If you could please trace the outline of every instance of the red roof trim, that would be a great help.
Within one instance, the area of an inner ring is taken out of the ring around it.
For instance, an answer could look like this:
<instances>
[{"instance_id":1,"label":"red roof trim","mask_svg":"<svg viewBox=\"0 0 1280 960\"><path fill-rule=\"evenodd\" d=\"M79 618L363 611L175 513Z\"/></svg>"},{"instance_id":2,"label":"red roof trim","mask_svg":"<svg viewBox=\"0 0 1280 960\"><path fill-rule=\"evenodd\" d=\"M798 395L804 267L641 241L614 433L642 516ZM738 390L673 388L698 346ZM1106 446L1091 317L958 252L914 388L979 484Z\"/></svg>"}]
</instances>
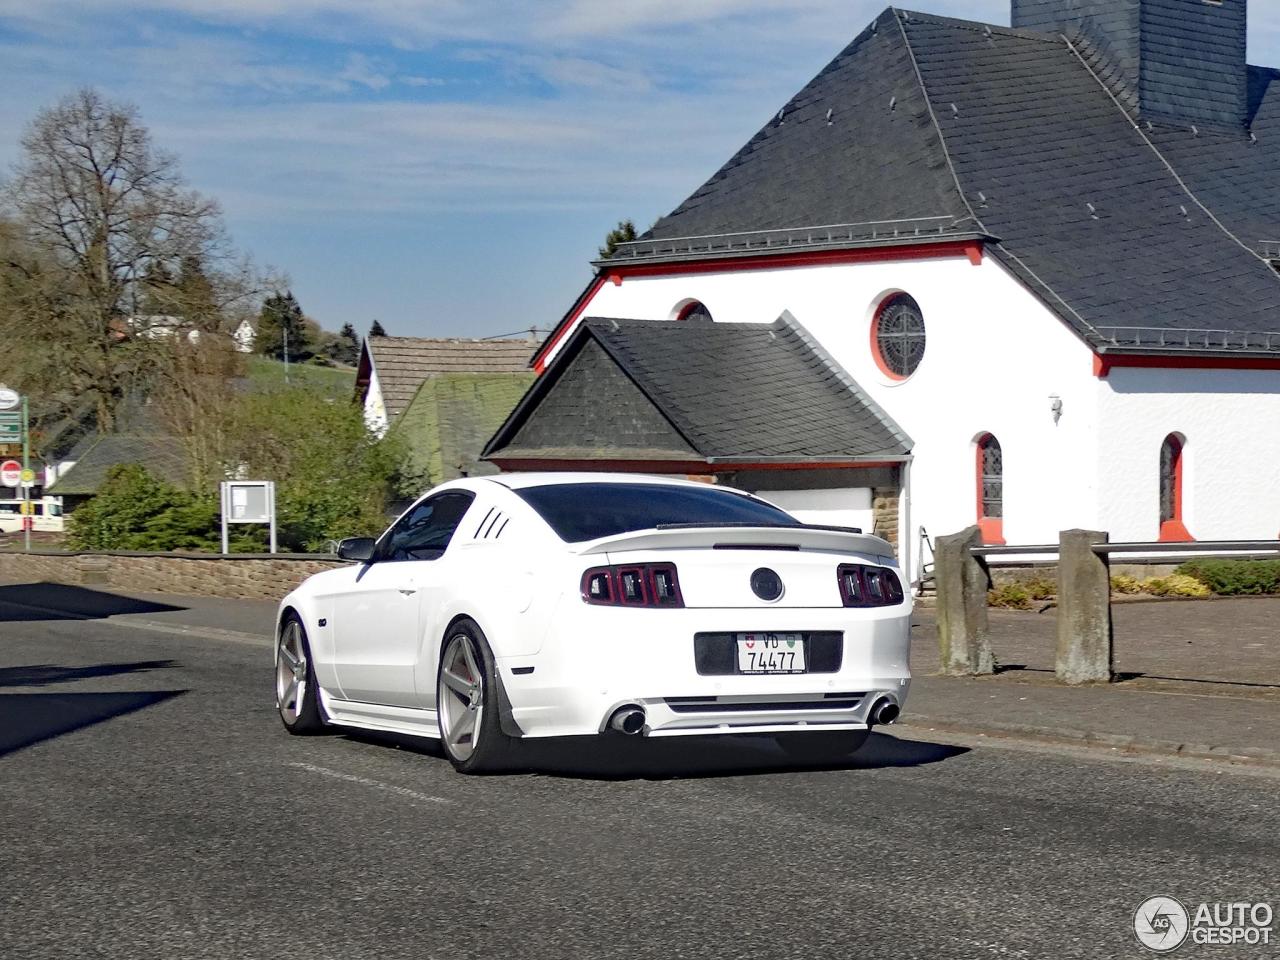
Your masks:
<instances>
[{"instance_id":1,"label":"red roof trim","mask_svg":"<svg viewBox=\"0 0 1280 960\"><path fill-rule=\"evenodd\" d=\"M594 278L556 328L547 338L533 358L532 365L535 373L540 374L545 370L548 354L562 342L585 311L588 305L607 279L603 274Z\"/></svg>"},{"instance_id":2,"label":"red roof trim","mask_svg":"<svg viewBox=\"0 0 1280 960\"><path fill-rule=\"evenodd\" d=\"M1248 370L1280 370L1280 357L1216 356L1123 355L1107 355L1093 354L1093 373L1096 378L1105 379L1114 367L1176 369L1225 369Z\"/></svg>"},{"instance_id":3,"label":"red roof trim","mask_svg":"<svg viewBox=\"0 0 1280 960\"><path fill-rule=\"evenodd\" d=\"M729 257L716 259L646 264L621 264L607 268L599 274L544 343L533 359L533 369L540 374L545 370L549 355L561 344L605 281L620 285L629 277L670 276L795 267L956 257L965 256L974 265L980 264L983 256L983 242L969 239L964 240L917 243L862 248Z\"/></svg>"}]
</instances>

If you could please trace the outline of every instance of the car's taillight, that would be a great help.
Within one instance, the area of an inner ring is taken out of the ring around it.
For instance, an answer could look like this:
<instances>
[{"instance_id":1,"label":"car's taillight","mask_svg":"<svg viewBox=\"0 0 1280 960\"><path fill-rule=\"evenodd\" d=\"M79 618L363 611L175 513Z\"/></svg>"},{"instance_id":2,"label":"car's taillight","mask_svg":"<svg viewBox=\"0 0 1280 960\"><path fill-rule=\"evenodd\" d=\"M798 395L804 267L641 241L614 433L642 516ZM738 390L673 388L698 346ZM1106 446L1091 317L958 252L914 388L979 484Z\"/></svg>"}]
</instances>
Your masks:
<instances>
[{"instance_id":1,"label":"car's taillight","mask_svg":"<svg viewBox=\"0 0 1280 960\"><path fill-rule=\"evenodd\" d=\"M675 567L668 563L598 567L587 570L582 577L581 590L584 601L591 604L646 607L684 607Z\"/></svg>"},{"instance_id":2,"label":"car's taillight","mask_svg":"<svg viewBox=\"0 0 1280 960\"><path fill-rule=\"evenodd\" d=\"M870 607L896 605L902 602L904 597L902 586L896 572L887 568L855 564L841 564L837 571L839 587L843 605L847 607Z\"/></svg>"}]
</instances>

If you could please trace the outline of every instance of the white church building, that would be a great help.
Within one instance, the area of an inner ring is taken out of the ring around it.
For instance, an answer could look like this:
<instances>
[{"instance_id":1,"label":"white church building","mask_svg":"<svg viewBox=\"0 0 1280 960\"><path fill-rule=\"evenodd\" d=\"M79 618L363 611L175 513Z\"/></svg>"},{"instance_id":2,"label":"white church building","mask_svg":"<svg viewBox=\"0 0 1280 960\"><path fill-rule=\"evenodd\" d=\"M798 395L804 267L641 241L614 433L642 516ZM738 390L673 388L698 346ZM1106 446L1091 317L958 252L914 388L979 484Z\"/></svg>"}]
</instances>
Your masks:
<instances>
[{"instance_id":1,"label":"white church building","mask_svg":"<svg viewBox=\"0 0 1280 960\"><path fill-rule=\"evenodd\" d=\"M912 577L919 573L922 530L935 537L978 523L989 543L1041 544L1071 526L1107 530L1116 541L1259 539L1280 535L1280 82L1280 72L1245 64L1246 0L1012 0L1012 28L887 9L682 205L598 267L596 275L533 360L541 376L485 451L503 469L619 469L699 476L757 491L808 519L872 528L894 540Z\"/></svg>"}]
</instances>

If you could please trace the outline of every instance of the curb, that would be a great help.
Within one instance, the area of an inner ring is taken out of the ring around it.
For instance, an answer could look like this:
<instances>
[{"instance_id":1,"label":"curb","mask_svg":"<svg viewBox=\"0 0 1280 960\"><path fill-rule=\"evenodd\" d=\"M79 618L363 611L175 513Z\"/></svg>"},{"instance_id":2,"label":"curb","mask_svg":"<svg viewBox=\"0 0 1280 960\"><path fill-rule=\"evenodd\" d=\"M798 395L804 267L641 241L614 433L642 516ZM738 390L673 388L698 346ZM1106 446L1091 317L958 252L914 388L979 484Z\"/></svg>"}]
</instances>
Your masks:
<instances>
[{"instance_id":1,"label":"curb","mask_svg":"<svg viewBox=\"0 0 1280 960\"><path fill-rule=\"evenodd\" d=\"M913 715L911 723L895 724L893 729L906 731L926 729L998 738L1116 750L1136 754L1175 756L1185 758L1236 762L1280 768L1280 751L1251 747L1230 747L1188 742L1184 743L1130 735L1111 734L1066 727L1045 727L1024 724L976 723L951 719Z\"/></svg>"}]
</instances>

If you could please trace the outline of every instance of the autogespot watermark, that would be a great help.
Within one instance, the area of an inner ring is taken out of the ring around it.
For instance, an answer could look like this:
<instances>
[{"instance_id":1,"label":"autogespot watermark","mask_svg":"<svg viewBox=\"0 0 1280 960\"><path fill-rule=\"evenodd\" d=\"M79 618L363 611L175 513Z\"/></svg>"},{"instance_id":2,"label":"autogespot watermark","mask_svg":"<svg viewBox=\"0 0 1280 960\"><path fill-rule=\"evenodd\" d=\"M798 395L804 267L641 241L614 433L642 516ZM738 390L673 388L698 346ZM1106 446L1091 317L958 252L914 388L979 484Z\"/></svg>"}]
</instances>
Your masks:
<instances>
[{"instance_id":1,"label":"autogespot watermark","mask_svg":"<svg viewBox=\"0 0 1280 960\"><path fill-rule=\"evenodd\" d=\"M1135 911L1133 919L1134 932L1140 944L1156 953L1170 953L1188 940L1196 944L1231 945L1270 945L1274 912L1270 904L1263 902L1200 903L1192 911L1175 897L1153 896L1142 902Z\"/></svg>"}]
</instances>

